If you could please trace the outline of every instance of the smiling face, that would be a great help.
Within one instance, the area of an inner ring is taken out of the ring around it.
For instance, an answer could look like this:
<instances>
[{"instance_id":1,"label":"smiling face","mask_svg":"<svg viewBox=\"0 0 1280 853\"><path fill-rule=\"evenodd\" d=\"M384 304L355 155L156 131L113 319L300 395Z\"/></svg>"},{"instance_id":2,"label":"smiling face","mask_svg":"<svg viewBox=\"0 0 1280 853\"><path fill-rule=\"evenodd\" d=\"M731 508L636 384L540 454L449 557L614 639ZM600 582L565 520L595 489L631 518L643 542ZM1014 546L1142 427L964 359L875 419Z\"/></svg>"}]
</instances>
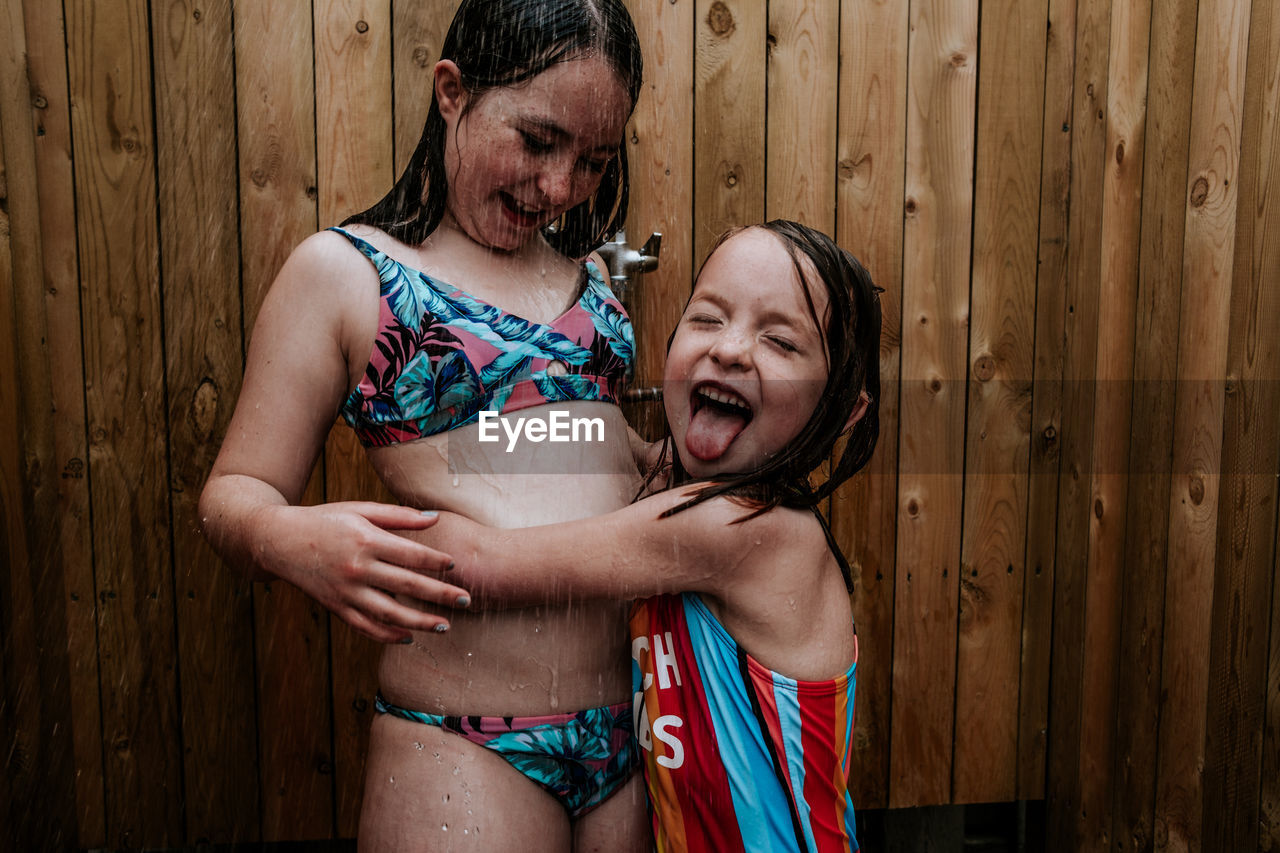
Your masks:
<instances>
[{"instance_id":1,"label":"smiling face","mask_svg":"<svg viewBox=\"0 0 1280 853\"><path fill-rule=\"evenodd\" d=\"M753 471L797 436L810 418L824 390L828 374L827 357L792 258L778 238L761 228L749 228L732 236L715 250L704 266L670 345L664 379L664 404L674 446L687 473L696 478ZM809 287L817 317L825 316L827 298L823 287Z\"/></svg>"},{"instance_id":2,"label":"smiling face","mask_svg":"<svg viewBox=\"0 0 1280 853\"><path fill-rule=\"evenodd\" d=\"M617 153L632 105L627 92L610 66L596 55L557 63L522 84L492 89L472 97L462 87L456 65L446 60L436 67L436 95L446 127L444 154L448 187L447 211L459 228L479 244L506 252L522 247L546 225L591 196L599 186L606 165Z\"/></svg>"}]
</instances>

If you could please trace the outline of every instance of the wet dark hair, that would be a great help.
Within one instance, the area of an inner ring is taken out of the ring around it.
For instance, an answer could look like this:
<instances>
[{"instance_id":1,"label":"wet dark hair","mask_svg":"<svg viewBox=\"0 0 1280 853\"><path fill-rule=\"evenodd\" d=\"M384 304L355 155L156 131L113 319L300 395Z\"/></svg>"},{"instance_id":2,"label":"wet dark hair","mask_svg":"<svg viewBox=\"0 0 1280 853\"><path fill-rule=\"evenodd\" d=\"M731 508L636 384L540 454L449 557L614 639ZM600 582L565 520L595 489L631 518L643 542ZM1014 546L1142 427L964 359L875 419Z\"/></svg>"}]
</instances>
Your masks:
<instances>
[{"instance_id":1,"label":"wet dark hair","mask_svg":"<svg viewBox=\"0 0 1280 853\"><path fill-rule=\"evenodd\" d=\"M879 433L879 354L881 327L880 291L860 262L823 233L790 220L773 220L762 225L731 230L719 239L712 253L732 237L754 227L773 233L790 255L808 307L820 335L827 358L828 375L825 387L809 420L793 440L755 470L713 478L689 500L663 513L666 517L717 495L726 495L755 509L740 520L747 520L778 506L814 508L869 462ZM864 389L870 400L863 416L850 430L842 451L824 481L815 486L810 481L812 473L829 460ZM663 455L664 464L669 458L672 486L691 481L667 434ZM827 290L826 316L819 318L811 289L820 285Z\"/></svg>"},{"instance_id":2,"label":"wet dark hair","mask_svg":"<svg viewBox=\"0 0 1280 853\"><path fill-rule=\"evenodd\" d=\"M620 0L463 0L456 12L439 55L457 64L471 107L488 89L519 85L560 62L597 55L613 68L635 106L642 83L642 61L639 43L632 19ZM342 224L369 224L410 245L421 243L437 228L443 216L448 187L444 169L445 126L434 92L420 140L406 168L390 192L372 207L345 220ZM570 210L543 232L551 246L569 258L581 258L612 236L626 219L629 183L625 144L607 164L595 195Z\"/></svg>"}]
</instances>

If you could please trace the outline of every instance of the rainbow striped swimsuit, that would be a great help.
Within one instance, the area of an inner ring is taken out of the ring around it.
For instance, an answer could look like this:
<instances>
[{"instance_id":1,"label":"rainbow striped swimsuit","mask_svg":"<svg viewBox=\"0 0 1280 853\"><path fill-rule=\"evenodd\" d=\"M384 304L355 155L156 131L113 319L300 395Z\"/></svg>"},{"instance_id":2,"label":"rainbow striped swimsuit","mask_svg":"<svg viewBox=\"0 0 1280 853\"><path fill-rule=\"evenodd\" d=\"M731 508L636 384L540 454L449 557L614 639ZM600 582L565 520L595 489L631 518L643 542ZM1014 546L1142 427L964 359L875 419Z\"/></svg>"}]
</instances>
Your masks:
<instances>
[{"instance_id":1,"label":"rainbow striped swimsuit","mask_svg":"<svg viewBox=\"0 0 1280 853\"><path fill-rule=\"evenodd\" d=\"M635 695L633 717L642 751L658 853L732 853L736 851L857 851L854 812L847 784L850 767L856 663L837 679L817 682L796 681L770 670L744 652L696 594L658 596L637 602L630 617Z\"/></svg>"}]
</instances>

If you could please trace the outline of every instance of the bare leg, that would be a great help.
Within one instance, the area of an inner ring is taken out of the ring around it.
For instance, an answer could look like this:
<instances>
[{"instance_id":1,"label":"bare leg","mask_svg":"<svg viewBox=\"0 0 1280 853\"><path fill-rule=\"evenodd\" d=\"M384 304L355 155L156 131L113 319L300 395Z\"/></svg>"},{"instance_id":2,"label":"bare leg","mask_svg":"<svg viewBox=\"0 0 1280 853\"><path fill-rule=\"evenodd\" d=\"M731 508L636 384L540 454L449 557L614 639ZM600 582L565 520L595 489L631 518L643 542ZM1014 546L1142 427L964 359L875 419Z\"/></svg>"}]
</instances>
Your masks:
<instances>
[{"instance_id":1,"label":"bare leg","mask_svg":"<svg viewBox=\"0 0 1280 853\"><path fill-rule=\"evenodd\" d=\"M642 772L638 769L629 782L599 806L575 822L573 828L573 853L647 853L654 849L645 801L645 789Z\"/></svg>"},{"instance_id":2,"label":"bare leg","mask_svg":"<svg viewBox=\"0 0 1280 853\"><path fill-rule=\"evenodd\" d=\"M464 851L518 850L524 853L565 853L570 850L571 832L567 816L556 800L513 768L496 753L440 728L378 714L372 726L359 840L361 853Z\"/></svg>"}]
</instances>

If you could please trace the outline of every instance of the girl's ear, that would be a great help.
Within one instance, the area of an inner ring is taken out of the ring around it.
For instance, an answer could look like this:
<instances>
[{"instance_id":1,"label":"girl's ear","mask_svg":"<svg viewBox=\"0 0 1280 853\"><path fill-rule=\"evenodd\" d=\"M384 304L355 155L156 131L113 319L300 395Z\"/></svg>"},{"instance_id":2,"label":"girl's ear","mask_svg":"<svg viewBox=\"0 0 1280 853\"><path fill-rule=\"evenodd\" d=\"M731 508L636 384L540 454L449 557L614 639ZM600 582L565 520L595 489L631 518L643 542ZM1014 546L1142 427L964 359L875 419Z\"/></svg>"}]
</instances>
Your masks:
<instances>
[{"instance_id":1,"label":"girl's ear","mask_svg":"<svg viewBox=\"0 0 1280 853\"><path fill-rule=\"evenodd\" d=\"M858 399L849 417L844 426L843 431L848 431L859 421L864 417L871 402L871 398L865 388L860 391Z\"/></svg>"},{"instance_id":2,"label":"girl's ear","mask_svg":"<svg viewBox=\"0 0 1280 853\"><path fill-rule=\"evenodd\" d=\"M464 107L467 99L467 93L462 81L460 69L452 60L439 60L434 68L434 91L441 116L448 121L456 120Z\"/></svg>"}]
</instances>

